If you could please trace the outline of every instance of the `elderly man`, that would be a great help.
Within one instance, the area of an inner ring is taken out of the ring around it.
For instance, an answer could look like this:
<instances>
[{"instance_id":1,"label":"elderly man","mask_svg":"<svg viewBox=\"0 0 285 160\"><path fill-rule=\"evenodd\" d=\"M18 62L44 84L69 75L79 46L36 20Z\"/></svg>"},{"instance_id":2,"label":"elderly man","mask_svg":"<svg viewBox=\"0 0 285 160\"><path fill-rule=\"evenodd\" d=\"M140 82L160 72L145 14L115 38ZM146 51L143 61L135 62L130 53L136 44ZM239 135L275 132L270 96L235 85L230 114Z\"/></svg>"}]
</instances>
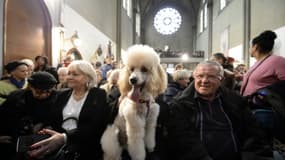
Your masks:
<instances>
[{"instance_id":1,"label":"elderly man","mask_svg":"<svg viewBox=\"0 0 285 160\"><path fill-rule=\"evenodd\" d=\"M35 134L41 129L45 127L49 126L50 118L50 107L52 107L57 94L54 90L55 86L57 82L53 75L47 72L40 71L35 73L30 77L28 79L28 89L18 90L13 92L8 96L6 101L0 106L0 141L1 159L7 159L11 160L15 159L16 153L16 143L19 136Z\"/></svg>"},{"instance_id":2,"label":"elderly man","mask_svg":"<svg viewBox=\"0 0 285 160\"><path fill-rule=\"evenodd\" d=\"M242 97L231 91L221 86L221 82L223 78L223 68L218 63L211 61L200 62L193 73L194 82L184 90L181 96L175 99L170 105L170 115L168 125L168 129L171 157L170 159L185 160L239 160L243 158L241 152L247 152L247 159L258 159L263 156L268 157L272 157L270 140L265 137L263 130L259 129L248 108L247 103Z\"/></svg>"}]
</instances>

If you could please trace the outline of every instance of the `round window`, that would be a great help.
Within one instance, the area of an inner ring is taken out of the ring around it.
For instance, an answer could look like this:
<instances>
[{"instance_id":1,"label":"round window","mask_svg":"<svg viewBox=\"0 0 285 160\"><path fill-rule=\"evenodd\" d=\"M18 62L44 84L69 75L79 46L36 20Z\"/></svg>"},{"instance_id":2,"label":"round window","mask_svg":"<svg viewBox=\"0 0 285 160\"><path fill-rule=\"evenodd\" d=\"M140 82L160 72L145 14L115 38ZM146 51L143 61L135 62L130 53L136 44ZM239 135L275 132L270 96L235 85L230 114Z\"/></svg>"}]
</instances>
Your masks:
<instances>
[{"instance_id":1,"label":"round window","mask_svg":"<svg viewBox=\"0 0 285 160\"><path fill-rule=\"evenodd\" d=\"M160 10L156 13L156 14L154 18L154 26L157 31L158 32L164 35L169 35L175 33L179 28L181 24L182 20L180 13L175 9L171 8L164 8Z\"/></svg>"}]
</instances>

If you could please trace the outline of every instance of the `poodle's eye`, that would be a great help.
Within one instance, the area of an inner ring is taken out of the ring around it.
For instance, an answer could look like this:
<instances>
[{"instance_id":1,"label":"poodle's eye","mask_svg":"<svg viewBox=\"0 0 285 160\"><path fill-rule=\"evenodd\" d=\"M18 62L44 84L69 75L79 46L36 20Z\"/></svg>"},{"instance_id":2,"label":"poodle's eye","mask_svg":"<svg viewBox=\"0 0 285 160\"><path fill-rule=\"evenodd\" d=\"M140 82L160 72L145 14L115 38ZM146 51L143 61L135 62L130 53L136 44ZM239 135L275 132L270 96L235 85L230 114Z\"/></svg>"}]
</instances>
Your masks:
<instances>
[{"instance_id":1,"label":"poodle's eye","mask_svg":"<svg viewBox=\"0 0 285 160\"><path fill-rule=\"evenodd\" d=\"M142 67L141 70L141 72L147 72L149 70L145 67Z\"/></svg>"},{"instance_id":2,"label":"poodle's eye","mask_svg":"<svg viewBox=\"0 0 285 160\"><path fill-rule=\"evenodd\" d=\"M134 71L134 67L130 67L129 69L132 73Z\"/></svg>"}]
</instances>

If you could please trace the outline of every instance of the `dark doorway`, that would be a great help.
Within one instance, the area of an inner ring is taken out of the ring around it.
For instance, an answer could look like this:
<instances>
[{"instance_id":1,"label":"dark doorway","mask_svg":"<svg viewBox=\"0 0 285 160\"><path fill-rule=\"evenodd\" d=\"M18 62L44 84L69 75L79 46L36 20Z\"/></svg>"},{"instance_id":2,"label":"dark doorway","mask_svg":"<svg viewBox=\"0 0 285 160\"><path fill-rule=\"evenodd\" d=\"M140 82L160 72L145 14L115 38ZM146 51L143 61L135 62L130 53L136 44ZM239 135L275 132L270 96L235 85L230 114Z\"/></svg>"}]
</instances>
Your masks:
<instances>
[{"instance_id":1,"label":"dark doorway","mask_svg":"<svg viewBox=\"0 0 285 160\"><path fill-rule=\"evenodd\" d=\"M5 64L13 60L17 60L21 59L26 58L34 59L37 55L44 55L51 59L51 28L52 28L50 15L48 10L43 0L5 0L4 17L4 30L3 63Z\"/></svg>"}]
</instances>

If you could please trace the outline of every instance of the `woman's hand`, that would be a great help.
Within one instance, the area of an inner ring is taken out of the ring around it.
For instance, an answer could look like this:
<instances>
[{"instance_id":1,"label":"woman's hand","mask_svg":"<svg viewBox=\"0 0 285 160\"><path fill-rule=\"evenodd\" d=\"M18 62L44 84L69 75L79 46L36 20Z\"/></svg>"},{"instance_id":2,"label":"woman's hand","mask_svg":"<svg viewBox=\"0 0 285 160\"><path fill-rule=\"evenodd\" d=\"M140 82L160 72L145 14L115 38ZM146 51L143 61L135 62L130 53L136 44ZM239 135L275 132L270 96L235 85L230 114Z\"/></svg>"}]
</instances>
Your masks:
<instances>
[{"instance_id":1,"label":"woman's hand","mask_svg":"<svg viewBox=\"0 0 285 160\"><path fill-rule=\"evenodd\" d=\"M48 138L34 144L30 146L30 151L27 153L32 157L37 158L41 158L50 153L56 150L61 147L64 143L64 135L55 131L48 129L44 129L40 131L39 134L48 134L52 136Z\"/></svg>"}]
</instances>

